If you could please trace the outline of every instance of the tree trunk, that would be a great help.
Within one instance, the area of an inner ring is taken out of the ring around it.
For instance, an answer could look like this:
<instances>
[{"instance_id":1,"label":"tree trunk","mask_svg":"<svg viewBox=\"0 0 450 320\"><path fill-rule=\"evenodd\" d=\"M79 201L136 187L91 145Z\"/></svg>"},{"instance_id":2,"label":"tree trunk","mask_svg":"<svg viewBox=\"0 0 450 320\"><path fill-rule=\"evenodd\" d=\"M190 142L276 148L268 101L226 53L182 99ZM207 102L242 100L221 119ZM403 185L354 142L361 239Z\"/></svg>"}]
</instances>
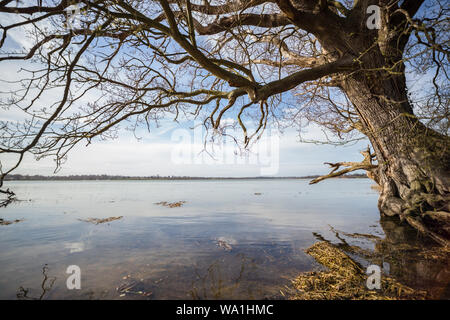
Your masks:
<instances>
[{"instance_id":1,"label":"tree trunk","mask_svg":"<svg viewBox=\"0 0 450 320\"><path fill-rule=\"evenodd\" d=\"M403 67L399 73L394 74L383 71L360 73L351 75L344 79L342 87L358 112L364 131L371 143L376 155L378 167L374 173L376 182L381 186L381 193L378 205L382 215L393 216L397 215L417 229L445 245L450 245L450 210L449 206L450 190L450 141L448 137L426 127L415 117L407 97L407 93ZM376 62L373 58L370 64L379 66L384 64Z\"/></svg>"}]
</instances>

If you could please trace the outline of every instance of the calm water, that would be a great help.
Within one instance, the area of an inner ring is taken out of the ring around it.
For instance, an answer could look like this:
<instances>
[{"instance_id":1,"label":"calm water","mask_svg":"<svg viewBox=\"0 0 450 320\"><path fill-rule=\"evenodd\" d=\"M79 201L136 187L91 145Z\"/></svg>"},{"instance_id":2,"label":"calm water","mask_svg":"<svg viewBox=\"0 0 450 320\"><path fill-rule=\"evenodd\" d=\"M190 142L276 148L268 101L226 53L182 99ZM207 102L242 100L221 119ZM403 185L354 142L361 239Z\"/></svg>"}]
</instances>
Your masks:
<instances>
[{"instance_id":1,"label":"calm water","mask_svg":"<svg viewBox=\"0 0 450 320\"><path fill-rule=\"evenodd\" d=\"M410 243L418 238L409 228L399 228L389 223L381 223L376 204L378 193L370 188L372 182L367 179L337 179L310 186L307 180L157 181L10 182L7 186L12 188L22 200L0 210L0 217L6 220L25 219L21 222L0 227L0 299L32 298L55 299L243 299L280 298L289 291L286 287L299 272L320 269L319 265L302 251L322 237L335 242L340 242L332 228L350 233L364 233ZM386 256L385 271L398 274L411 285L432 290L437 297L448 297L449 265L438 265L410 255L399 264ZM66 269L70 264L81 267L81 290L68 290L66 286ZM370 250L386 250L384 246L360 239L348 238L349 242ZM119 220L97 225L79 220L89 218L106 218L113 216L124 216ZM182 207L169 208L154 204L161 201L175 202L182 200L187 201ZM228 243L225 249L221 244Z\"/></svg>"}]
</instances>

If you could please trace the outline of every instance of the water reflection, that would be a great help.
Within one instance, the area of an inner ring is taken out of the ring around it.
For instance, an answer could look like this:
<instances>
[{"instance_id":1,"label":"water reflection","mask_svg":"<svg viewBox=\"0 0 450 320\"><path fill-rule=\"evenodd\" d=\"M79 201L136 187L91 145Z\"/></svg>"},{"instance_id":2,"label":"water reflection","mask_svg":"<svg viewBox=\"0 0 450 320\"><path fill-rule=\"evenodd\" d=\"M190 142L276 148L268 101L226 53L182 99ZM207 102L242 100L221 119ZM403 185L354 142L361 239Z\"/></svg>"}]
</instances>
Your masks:
<instances>
[{"instance_id":1,"label":"water reflection","mask_svg":"<svg viewBox=\"0 0 450 320\"><path fill-rule=\"evenodd\" d=\"M450 299L450 252L437 245L430 240L424 239L414 230L410 227L404 224L399 224L395 219L383 218L380 223L386 235L384 239L377 241L375 250L378 255L378 261L385 261L389 263L390 267L390 274L402 282L416 289L425 289L428 293L430 298L435 299Z\"/></svg>"},{"instance_id":2,"label":"water reflection","mask_svg":"<svg viewBox=\"0 0 450 320\"><path fill-rule=\"evenodd\" d=\"M195 279L192 283L192 288L190 291L191 298L196 300L213 299L223 299L227 297L235 297L240 294L236 292L240 289L241 282L253 272L255 272L257 266L253 259L249 258L244 254L239 254L234 257L241 262L239 263L241 264L235 263L233 269L237 268L239 272L230 272L227 267L231 266L229 262L224 259L219 259L215 261L205 270L195 268ZM255 297L250 287L247 293L249 299Z\"/></svg>"},{"instance_id":3,"label":"water reflection","mask_svg":"<svg viewBox=\"0 0 450 320\"><path fill-rule=\"evenodd\" d=\"M371 234L348 233L331 228L335 239L339 242L333 242L333 246L343 251L364 267L373 264L380 266L385 274L414 289L426 291L428 299L450 299L450 252L431 240L423 237L415 230L409 226L400 222L394 218L383 217L379 222L386 236L382 237ZM331 242L318 233L314 233L315 237L321 241Z\"/></svg>"},{"instance_id":4,"label":"water reflection","mask_svg":"<svg viewBox=\"0 0 450 320\"><path fill-rule=\"evenodd\" d=\"M432 252L423 253L423 246L433 248L405 226L399 226L383 219L379 224L379 213L376 206L378 194L370 189L371 182L366 179L351 181L340 179L310 188L307 180L265 181L126 182L20 182L15 188L22 195L35 201L16 202L4 209L2 216L6 221L24 217L24 222L1 227L0 266L0 299L177 299L246 299L283 298L285 287L300 272L312 270L316 265L313 258L303 252L316 241L313 232L337 243L362 262L389 265L391 275L411 286L413 281L418 287L431 286L435 297L448 297L448 260L432 260ZM79 265L82 271L82 290L68 290L65 284L66 271L68 265ZM78 221L93 218L123 217L107 223L94 224ZM182 199L187 201L182 207L169 208L154 204L162 200L172 203ZM55 281L41 272L43 263L48 263ZM330 231L329 224L337 228ZM43 275L45 283L41 285Z\"/></svg>"},{"instance_id":5,"label":"water reflection","mask_svg":"<svg viewBox=\"0 0 450 320\"><path fill-rule=\"evenodd\" d=\"M48 268L47 264L43 266L42 271L43 279L40 287L41 291L40 295L34 297L29 295L30 293L30 289L28 288L25 289L23 286L20 286L16 295L18 300L43 300L47 293L51 291L55 282L57 278L55 277L49 277L47 273L49 268Z\"/></svg>"},{"instance_id":6,"label":"water reflection","mask_svg":"<svg viewBox=\"0 0 450 320\"><path fill-rule=\"evenodd\" d=\"M268 243L258 246L240 246L234 243L235 247L230 251L217 247L213 254L202 259L198 258L192 266L187 265L167 267L155 273L149 265L138 268L131 264L124 265L127 275L122 276L116 271L111 276L117 285L105 290L91 282L88 289L74 298L93 299L109 299L113 298L136 299L163 299L184 297L197 300L212 299L285 299L283 291L289 293L285 286L293 277L293 273L300 270L292 267L296 256L301 250L290 245L282 246L276 243ZM380 223L385 235L381 237L373 234L349 233L330 227L332 241L318 232L312 233L317 240L332 243L364 267L373 264L381 266L385 274L414 289L427 291L427 298L436 299L449 299L450 272L449 267L449 253L429 240L421 238L415 230L390 218L382 218ZM57 278L49 275L49 265L42 267L42 281L39 289L31 289L20 286L16 295L17 299L30 300L40 300L48 298ZM284 273L284 282L278 277L270 278L267 274L277 274ZM65 297L60 288L52 298ZM107 283L111 282L105 274L98 281ZM196 240L196 245L201 247L206 245ZM39 290L39 295L32 294Z\"/></svg>"}]
</instances>

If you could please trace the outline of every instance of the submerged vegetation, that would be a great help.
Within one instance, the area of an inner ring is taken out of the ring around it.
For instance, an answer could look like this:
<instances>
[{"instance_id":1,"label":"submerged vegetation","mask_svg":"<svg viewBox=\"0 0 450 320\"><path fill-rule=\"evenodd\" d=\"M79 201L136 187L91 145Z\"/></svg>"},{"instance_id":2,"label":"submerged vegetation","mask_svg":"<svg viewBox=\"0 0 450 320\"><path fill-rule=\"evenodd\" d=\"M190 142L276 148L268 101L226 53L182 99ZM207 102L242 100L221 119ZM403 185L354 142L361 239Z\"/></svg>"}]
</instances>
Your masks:
<instances>
[{"instance_id":1,"label":"submerged vegetation","mask_svg":"<svg viewBox=\"0 0 450 320\"><path fill-rule=\"evenodd\" d=\"M183 206L184 203L186 203L186 201L181 201L173 202L161 201L154 204L164 206L170 208L174 208Z\"/></svg>"},{"instance_id":2,"label":"submerged vegetation","mask_svg":"<svg viewBox=\"0 0 450 320\"><path fill-rule=\"evenodd\" d=\"M132 295L144 297L149 297L153 295L153 292L149 291L145 291L143 288L145 287L142 282L142 278L141 281L135 279L130 276L132 275L128 275L122 278L123 281L120 286L116 288L117 293L118 291L119 297L124 297L127 295Z\"/></svg>"},{"instance_id":3,"label":"submerged vegetation","mask_svg":"<svg viewBox=\"0 0 450 320\"><path fill-rule=\"evenodd\" d=\"M23 219L17 219L9 221L10 220L5 220L2 218L0 218L0 225L8 225L21 222L25 220Z\"/></svg>"},{"instance_id":4,"label":"submerged vegetation","mask_svg":"<svg viewBox=\"0 0 450 320\"><path fill-rule=\"evenodd\" d=\"M109 222L116 220L119 220L123 218L123 216L119 216L117 217L111 217L102 219L98 218L93 218L81 219L77 219L80 221L92 223L96 225Z\"/></svg>"},{"instance_id":5,"label":"submerged vegetation","mask_svg":"<svg viewBox=\"0 0 450 320\"><path fill-rule=\"evenodd\" d=\"M233 249L230 243L229 244L226 240L218 239L216 243L216 245L220 248L224 249L226 251L231 251Z\"/></svg>"}]
</instances>

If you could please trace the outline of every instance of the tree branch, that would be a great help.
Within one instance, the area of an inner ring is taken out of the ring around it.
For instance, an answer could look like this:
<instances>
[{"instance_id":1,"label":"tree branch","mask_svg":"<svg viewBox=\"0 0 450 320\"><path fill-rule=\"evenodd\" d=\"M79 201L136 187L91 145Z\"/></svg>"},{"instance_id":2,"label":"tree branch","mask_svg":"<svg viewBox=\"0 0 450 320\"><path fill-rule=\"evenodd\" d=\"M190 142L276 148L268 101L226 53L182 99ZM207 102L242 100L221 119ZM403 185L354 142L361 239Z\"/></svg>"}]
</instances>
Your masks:
<instances>
[{"instance_id":1,"label":"tree branch","mask_svg":"<svg viewBox=\"0 0 450 320\"><path fill-rule=\"evenodd\" d=\"M360 153L364 156L364 160L360 162L346 162L330 163L326 162L329 166L333 168L329 174L321 176L315 179L311 180L309 184L314 184L329 178L332 178L344 175L344 174L358 170L363 170L370 171L378 167L378 166L372 163L372 161L375 156L370 153L370 147L368 146L366 150ZM341 166L344 167L348 167L348 168L338 171Z\"/></svg>"}]
</instances>

